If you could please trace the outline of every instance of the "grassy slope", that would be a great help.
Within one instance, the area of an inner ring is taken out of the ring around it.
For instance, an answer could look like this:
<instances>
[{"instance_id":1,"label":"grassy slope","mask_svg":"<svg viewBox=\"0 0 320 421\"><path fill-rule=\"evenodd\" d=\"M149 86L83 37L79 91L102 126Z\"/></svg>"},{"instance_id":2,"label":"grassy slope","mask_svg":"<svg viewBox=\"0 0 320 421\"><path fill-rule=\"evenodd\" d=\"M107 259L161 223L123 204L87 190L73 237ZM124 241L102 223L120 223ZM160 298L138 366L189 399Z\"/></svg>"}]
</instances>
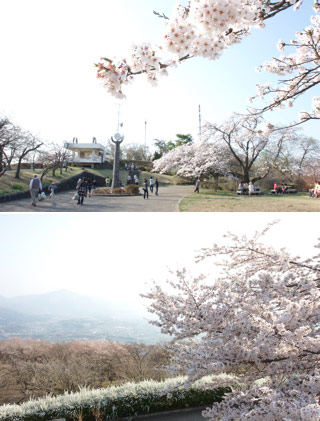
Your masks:
<instances>
[{"instance_id":1,"label":"grassy slope","mask_svg":"<svg viewBox=\"0 0 320 421\"><path fill-rule=\"evenodd\" d=\"M234 193L228 192L216 192L209 190L203 190L198 194L194 193L188 196L181 201L179 207L179 211L190 212L313 212L320 211L320 200L309 198L307 193L302 193L286 195L274 195L268 194L261 196L238 196Z\"/></svg>"},{"instance_id":2,"label":"grassy slope","mask_svg":"<svg viewBox=\"0 0 320 421\"><path fill-rule=\"evenodd\" d=\"M0 195L23 190L28 190L30 181L35 173L41 175L41 170L22 170L20 179L14 179L15 171L11 171L4 174L0 179ZM67 172L63 171L61 176L60 174L60 170L56 171L56 177L53 177L51 172L44 177L43 182L44 186L48 185L53 181L58 183L62 180L78 174L83 171L80 167L69 167ZM154 178L158 177L160 184L185 184L185 180L179 177L164 175L158 175L147 172L141 172L140 177L140 185L142 185L144 178L150 179L151 174ZM112 178L112 170L108 169L102 170L86 168L87 171L105 178L108 177ZM127 171L120 171L120 178L123 184L126 185L128 173ZM13 186L17 186L17 188L13 188Z\"/></svg>"},{"instance_id":3,"label":"grassy slope","mask_svg":"<svg viewBox=\"0 0 320 421\"><path fill-rule=\"evenodd\" d=\"M166 185L164 184L179 185L192 184L192 183L185 179L181 177L161 174L152 173L150 172L142 171L140 177L140 183L142 183L144 179L145 178L149 179L151 175L154 179L158 178L160 184Z\"/></svg>"}]
</instances>

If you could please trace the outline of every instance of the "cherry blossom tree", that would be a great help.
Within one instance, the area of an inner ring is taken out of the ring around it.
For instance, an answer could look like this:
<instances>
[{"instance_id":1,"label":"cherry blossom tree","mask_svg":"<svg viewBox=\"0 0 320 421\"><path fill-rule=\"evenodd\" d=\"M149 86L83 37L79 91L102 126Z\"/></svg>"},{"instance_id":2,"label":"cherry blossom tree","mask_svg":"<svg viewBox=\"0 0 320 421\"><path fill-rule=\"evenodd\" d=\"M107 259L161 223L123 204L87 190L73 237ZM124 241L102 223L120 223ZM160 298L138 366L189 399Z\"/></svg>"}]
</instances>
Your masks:
<instances>
[{"instance_id":1,"label":"cherry blossom tree","mask_svg":"<svg viewBox=\"0 0 320 421\"><path fill-rule=\"evenodd\" d=\"M255 182L264 178L269 174L270 170L274 167L280 156L285 144L295 136L293 130L283 130L279 129L274 131L268 129L269 125L264 123L262 117L255 115L241 115L233 114L230 119L220 125L212 123L206 123L204 133L207 139L222 147L226 147L238 165L230 172L236 177L242 180L246 183L250 181Z\"/></svg>"},{"instance_id":2,"label":"cherry blossom tree","mask_svg":"<svg viewBox=\"0 0 320 421\"><path fill-rule=\"evenodd\" d=\"M294 141L288 142L285 144L279 157L274 164L274 168L288 180L288 181L293 183L302 189L305 187L305 179L312 178L312 182L318 180L320 174L319 170L320 148L320 142L311 137L306 137L299 135Z\"/></svg>"},{"instance_id":3,"label":"cherry blossom tree","mask_svg":"<svg viewBox=\"0 0 320 421\"><path fill-rule=\"evenodd\" d=\"M277 108L293 107L295 101L303 94L307 91L316 87L320 82L320 15L315 15L311 17L311 25L307 27L302 31L296 34L296 39L287 43L280 40L278 43L278 49L282 52L287 48L295 50L290 54L281 56L263 64L258 70L263 70L283 77L275 87L269 83L262 85L257 85L257 96L249 99L251 103L257 97L269 100L267 105L259 111L263 112ZM300 124L306 121L314 119L320 119L320 97L316 96L312 98L312 110L309 112L305 111L301 112L299 118ZM316 11L320 11L320 7L316 1L315 8Z\"/></svg>"},{"instance_id":4,"label":"cherry blossom tree","mask_svg":"<svg viewBox=\"0 0 320 421\"><path fill-rule=\"evenodd\" d=\"M133 45L130 57L121 59L116 57L112 59L103 57L97 65L97 77L102 80L103 85L110 94L118 98L124 98L123 86L129 83L135 76L143 74L151 84L156 85L159 76L168 74L168 69L194 57L203 57L212 60L218 59L224 51L232 45L240 42L255 27L264 28L264 22L292 6L301 4L301 0L188 0L186 7L178 2L171 17L156 13L160 17L165 19L166 23L163 34L158 46L152 46L149 42Z\"/></svg>"},{"instance_id":5,"label":"cherry blossom tree","mask_svg":"<svg viewBox=\"0 0 320 421\"><path fill-rule=\"evenodd\" d=\"M207 177L211 176L216 177L220 175L227 175L229 172L229 165L230 155L226 149L206 142L200 142L202 143L188 144L177 147L166 154L159 159L154 161L153 172L164 174L173 173L190 179Z\"/></svg>"},{"instance_id":6,"label":"cherry blossom tree","mask_svg":"<svg viewBox=\"0 0 320 421\"><path fill-rule=\"evenodd\" d=\"M157 316L151 323L160 327L163 333L171 335L174 359L170 369L174 372L185 370L190 381L212 374L212 386L231 386L232 392L226 395L224 400L204 412L204 416L214 421L249 420L255 421L268 420L313 421L320 420L320 406L319 402L320 384L319 368L320 342L319 324L320 320L320 255L305 259L290 256L285 249L277 250L263 243L261 238L269 229L269 225L261 234L257 233L251 238L228 234L226 243L201 250L196 260L212 259L213 266L220 265L220 275L192 277L185 269L178 271L175 278L168 280L168 288L156 284L144 297L151 301L149 311ZM226 374L234 376L232 380Z\"/></svg>"}]
</instances>

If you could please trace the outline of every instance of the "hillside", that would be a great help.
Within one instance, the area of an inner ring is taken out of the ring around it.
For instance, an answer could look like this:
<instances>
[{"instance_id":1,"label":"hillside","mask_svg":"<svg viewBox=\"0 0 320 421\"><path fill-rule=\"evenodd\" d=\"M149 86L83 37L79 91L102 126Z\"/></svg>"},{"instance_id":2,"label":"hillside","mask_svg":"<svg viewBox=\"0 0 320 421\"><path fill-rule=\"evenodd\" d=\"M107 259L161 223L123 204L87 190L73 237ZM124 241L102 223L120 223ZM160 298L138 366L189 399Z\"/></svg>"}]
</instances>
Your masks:
<instances>
[{"instance_id":1,"label":"hillside","mask_svg":"<svg viewBox=\"0 0 320 421\"><path fill-rule=\"evenodd\" d=\"M146 319L146 313L136 305L112 301L108 301L82 296L66 290L61 290L46 294L23 296L10 298L0 297L0 340L9 339L14 337L40 339L52 342L60 341L94 339L108 339L123 343L136 342L154 343L165 339L156 327L150 325Z\"/></svg>"}]
</instances>

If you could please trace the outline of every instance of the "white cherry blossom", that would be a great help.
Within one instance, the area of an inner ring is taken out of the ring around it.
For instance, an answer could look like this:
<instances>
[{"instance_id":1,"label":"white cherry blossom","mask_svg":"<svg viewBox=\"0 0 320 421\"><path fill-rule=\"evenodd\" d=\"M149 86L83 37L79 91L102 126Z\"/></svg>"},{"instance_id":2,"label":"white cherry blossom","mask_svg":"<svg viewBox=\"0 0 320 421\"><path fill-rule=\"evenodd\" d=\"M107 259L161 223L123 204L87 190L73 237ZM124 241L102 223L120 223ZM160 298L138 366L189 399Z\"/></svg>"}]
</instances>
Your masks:
<instances>
[{"instance_id":1,"label":"white cherry blossom","mask_svg":"<svg viewBox=\"0 0 320 421\"><path fill-rule=\"evenodd\" d=\"M135 76L141 74L147 74L147 80L156 84L159 75L168 74L162 69L167 69L193 57L203 57L213 60L218 59L224 51L232 45L238 43L255 27L263 28L265 20L291 7L297 1L287 0L279 0L273 1L265 0L189 0L187 7L178 2L171 17L166 19L166 25L157 46L152 46L148 43L133 46L131 56L126 59L116 59L102 58L97 65L98 70L97 75L102 81L104 86L110 94L120 98L124 98L123 87ZM157 14L162 17L166 16Z\"/></svg>"},{"instance_id":2,"label":"white cherry blossom","mask_svg":"<svg viewBox=\"0 0 320 421\"><path fill-rule=\"evenodd\" d=\"M192 276L184 269L178 270L175 276L168 280L168 288L156 284L144 297L149 300L149 310L158 317L151 322L160 327L163 333L171 335L173 339L171 347L174 354L174 360L171 366L172 373L185 371L190 382L209 374L215 375L212 386L230 386L232 390L221 403L216 403L203 414L212 421L229 421L233 420L250 421L283 421L320 420L320 365L319 361L320 349L320 254L304 259L291 256L283 249L277 250L262 243L261 236L271 228L267 227L262 234L256 233L253 238L239 237L229 233L227 242L199 252L197 261L210 259L214 267L220 266L220 275ZM233 380L216 375L222 374L234 375Z\"/></svg>"}]
</instances>

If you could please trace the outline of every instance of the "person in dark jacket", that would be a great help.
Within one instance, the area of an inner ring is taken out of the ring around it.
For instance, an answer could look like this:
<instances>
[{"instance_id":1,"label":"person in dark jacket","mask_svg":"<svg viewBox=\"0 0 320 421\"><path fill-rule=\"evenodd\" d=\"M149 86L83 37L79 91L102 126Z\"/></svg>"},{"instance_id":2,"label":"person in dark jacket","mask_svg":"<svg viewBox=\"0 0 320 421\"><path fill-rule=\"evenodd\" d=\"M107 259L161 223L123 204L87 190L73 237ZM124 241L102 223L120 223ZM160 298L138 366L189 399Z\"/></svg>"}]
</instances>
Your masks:
<instances>
[{"instance_id":1,"label":"person in dark jacket","mask_svg":"<svg viewBox=\"0 0 320 421\"><path fill-rule=\"evenodd\" d=\"M193 191L199 193L200 181L200 179L197 179L195 185L195 191Z\"/></svg>"},{"instance_id":2,"label":"person in dark jacket","mask_svg":"<svg viewBox=\"0 0 320 421\"><path fill-rule=\"evenodd\" d=\"M89 198L91 196L92 184L92 180L88 179L87 184L88 194Z\"/></svg>"},{"instance_id":3,"label":"person in dark jacket","mask_svg":"<svg viewBox=\"0 0 320 421\"><path fill-rule=\"evenodd\" d=\"M144 181L143 192L144 190L144 199L147 198L147 199L149 198L148 187L148 182L146 178Z\"/></svg>"},{"instance_id":4,"label":"person in dark jacket","mask_svg":"<svg viewBox=\"0 0 320 421\"><path fill-rule=\"evenodd\" d=\"M158 178L156 178L155 183L155 195L158 195L159 183Z\"/></svg>"},{"instance_id":5,"label":"person in dark jacket","mask_svg":"<svg viewBox=\"0 0 320 421\"><path fill-rule=\"evenodd\" d=\"M84 197L86 197L87 196L88 186L87 180L84 178L81 182L78 188L78 200L77 204L80 205L80 204L83 205Z\"/></svg>"}]
</instances>

